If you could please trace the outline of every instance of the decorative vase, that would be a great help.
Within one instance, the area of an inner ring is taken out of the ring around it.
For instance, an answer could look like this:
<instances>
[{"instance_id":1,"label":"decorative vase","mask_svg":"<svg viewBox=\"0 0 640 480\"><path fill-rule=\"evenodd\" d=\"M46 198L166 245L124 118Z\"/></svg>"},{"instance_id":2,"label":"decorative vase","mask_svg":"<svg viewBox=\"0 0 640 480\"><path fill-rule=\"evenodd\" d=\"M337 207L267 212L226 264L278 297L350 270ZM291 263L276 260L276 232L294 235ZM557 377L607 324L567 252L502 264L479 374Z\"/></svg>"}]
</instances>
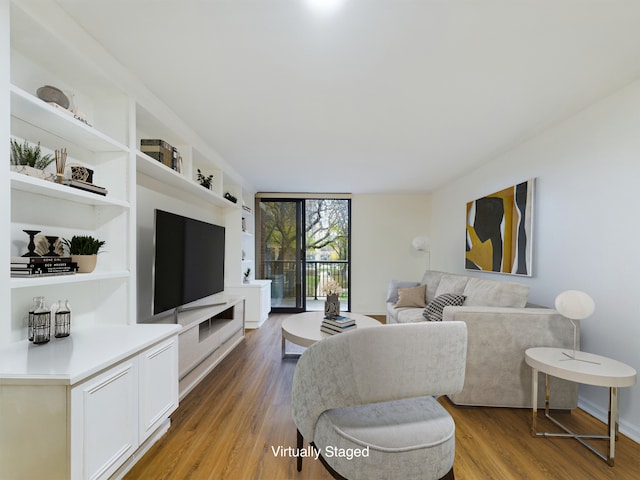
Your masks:
<instances>
[{"instance_id":1,"label":"decorative vase","mask_svg":"<svg viewBox=\"0 0 640 480\"><path fill-rule=\"evenodd\" d=\"M33 317L33 344L43 344L50 341L51 319L51 312L46 306L44 297L38 297L39 306L35 309Z\"/></svg>"},{"instance_id":2,"label":"decorative vase","mask_svg":"<svg viewBox=\"0 0 640 480\"><path fill-rule=\"evenodd\" d=\"M68 299L63 302L58 300L58 307L54 314L54 337L59 338L65 337L70 335L71 315L71 311Z\"/></svg>"},{"instance_id":3,"label":"decorative vase","mask_svg":"<svg viewBox=\"0 0 640 480\"><path fill-rule=\"evenodd\" d=\"M97 255L71 255L72 261L78 263L78 273L91 273L95 269L97 261Z\"/></svg>"},{"instance_id":4,"label":"decorative vase","mask_svg":"<svg viewBox=\"0 0 640 480\"><path fill-rule=\"evenodd\" d=\"M331 294L326 297L324 312L326 318L334 318L340 316L340 303L339 298L337 294Z\"/></svg>"}]
</instances>

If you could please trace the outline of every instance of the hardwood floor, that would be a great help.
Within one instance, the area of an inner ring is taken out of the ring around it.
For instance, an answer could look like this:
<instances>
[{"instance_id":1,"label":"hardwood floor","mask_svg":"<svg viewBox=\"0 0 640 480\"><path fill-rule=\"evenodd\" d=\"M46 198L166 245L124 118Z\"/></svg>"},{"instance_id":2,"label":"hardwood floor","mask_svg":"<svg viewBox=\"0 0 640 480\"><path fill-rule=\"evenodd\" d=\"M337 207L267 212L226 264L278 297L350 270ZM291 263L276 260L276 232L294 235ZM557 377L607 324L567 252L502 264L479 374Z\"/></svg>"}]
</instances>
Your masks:
<instances>
[{"instance_id":1,"label":"hardwood floor","mask_svg":"<svg viewBox=\"0 0 640 480\"><path fill-rule=\"evenodd\" d=\"M281 359L280 324L285 315L272 315L259 330L248 331L246 338L214 371L185 398L173 416L170 430L134 467L125 478L129 480L238 479L328 480L332 478L317 460L305 459L302 472L296 472L295 458L276 455L277 448L296 447L296 430L290 415L290 389L296 359ZM445 399L439 399L456 421L456 458L454 466L456 480L572 479L598 479L637 480L640 476L640 445L621 435L616 445L616 465L611 467L573 439L534 438L529 434L530 410L489 408L456 408ZM579 431L605 431L604 424L579 410L563 417Z\"/></svg>"}]
</instances>

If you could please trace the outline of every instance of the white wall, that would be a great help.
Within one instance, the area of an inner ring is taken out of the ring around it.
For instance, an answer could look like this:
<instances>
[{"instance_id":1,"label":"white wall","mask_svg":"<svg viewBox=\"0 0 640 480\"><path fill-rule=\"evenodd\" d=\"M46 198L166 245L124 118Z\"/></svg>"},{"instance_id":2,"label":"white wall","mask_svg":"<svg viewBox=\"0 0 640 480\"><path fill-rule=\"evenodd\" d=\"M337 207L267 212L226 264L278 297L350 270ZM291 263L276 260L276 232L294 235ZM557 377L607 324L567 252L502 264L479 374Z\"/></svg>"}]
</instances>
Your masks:
<instances>
[{"instance_id":1,"label":"white wall","mask_svg":"<svg viewBox=\"0 0 640 480\"><path fill-rule=\"evenodd\" d=\"M531 286L530 301L552 307L556 295L566 289L584 290L594 298L597 307L594 315L583 322L581 338L583 350L617 359L640 371L640 302L638 298L640 259L637 246L640 235L638 182L640 178L640 82L636 82L497 158L492 162L435 192L432 197L432 268L453 272L464 272L465 203L531 177L536 177L533 278L503 276L499 274L476 274L482 276L520 281ZM640 442L640 385L619 390L621 431ZM580 386L580 406L605 421L607 411L607 391L603 388Z\"/></svg>"},{"instance_id":2,"label":"white wall","mask_svg":"<svg viewBox=\"0 0 640 480\"><path fill-rule=\"evenodd\" d=\"M0 116L0 138L4 139L5 153L8 149L8 140L10 136L10 116L9 71L5 68L0 68L0 107L0 112L4 112ZM9 65L10 51L9 0L0 0L0 65ZM9 169L5 167L0 172L0 224L9 226L11 211ZM0 274L0 318L6 319L10 318L11 308L10 272L5 267ZM9 261L10 251L10 238L5 235L0 237L0 264L6 265ZM8 343L11 335L11 321L1 321L0 326L0 345Z\"/></svg>"},{"instance_id":3,"label":"white wall","mask_svg":"<svg viewBox=\"0 0 640 480\"><path fill-rule=\"evenodd\" d=\"M427 255L412 250L411 243L416 236L428 236L428 231L430 204L428 194L416 194L414 195L354 195L352 201L352 277L351 281L352 295L352 311L365 314L384 314L387 285L390 279L412 280L419 281L427 267Z\"/></svg>"}]
</instances>

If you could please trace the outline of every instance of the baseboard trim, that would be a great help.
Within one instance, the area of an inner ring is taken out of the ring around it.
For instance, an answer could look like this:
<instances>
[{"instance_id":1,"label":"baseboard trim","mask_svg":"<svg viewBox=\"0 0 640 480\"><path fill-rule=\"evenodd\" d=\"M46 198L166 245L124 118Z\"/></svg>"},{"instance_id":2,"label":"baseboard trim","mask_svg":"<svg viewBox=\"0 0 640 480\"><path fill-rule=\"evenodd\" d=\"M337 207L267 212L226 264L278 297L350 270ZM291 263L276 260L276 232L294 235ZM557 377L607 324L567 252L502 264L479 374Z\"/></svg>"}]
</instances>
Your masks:
<instances>
[{"instance_id":1,"label":"baseboard trim","mask_svg":"<svg viewBox=\"0 0 640 480\"><path fill-rule=\"evenodd\" d=\"M121 480L148 451L169 429L171 422L170 418L167 418L145 441L125 462L125 463L118 468L111 478L117 480Z\"/></svg>"},{"instance_id":2,"label":"baseboard trim","mask_svg":"<svg viewBox=\"0 0 640 480\"><path fill-rule=\"evenodd\" d=\"M606 424L608 420L608 410L590 401L583 398L579 398L578 403L579 408ZM640 444L640 428L622 419L619 422L619 432L635 442Z\"/></svg>"}]
</instances>

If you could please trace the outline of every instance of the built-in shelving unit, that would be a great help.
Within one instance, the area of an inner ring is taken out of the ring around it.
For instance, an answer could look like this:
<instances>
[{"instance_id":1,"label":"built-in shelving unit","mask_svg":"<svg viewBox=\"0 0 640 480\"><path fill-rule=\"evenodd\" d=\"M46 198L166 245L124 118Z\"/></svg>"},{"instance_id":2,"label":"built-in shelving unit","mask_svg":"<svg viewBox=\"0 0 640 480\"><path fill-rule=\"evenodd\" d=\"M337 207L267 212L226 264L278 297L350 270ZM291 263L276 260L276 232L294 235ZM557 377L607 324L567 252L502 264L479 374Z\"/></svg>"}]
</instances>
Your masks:
<instances>
[{"instance_id":1,"label":"built-in shelving unit","mask_svg":"<svg viewBox=\"0 0 640 480\"><path fill-rule=\"evenodd\" d=\"M0 121L1 133L21 143L40 144L44 155L65 147L68 153L67 166L78 165L92 169L94 183L108 190L105 196L6 169L0 173L7 206L0 208L0 225L9 233L8 252L0 257L9 264L9 257L25 254L30 237L22 230L37 230L42 235L70 238L74 235L91 235L106 242L93 273L29 278L10 278L8 265L0 280L5 309L0 317L0 357L25 358L29 368L33 367L31 350L54 359L51 374L64 377L64 358L70 356L75 363L92 364L99 352L93 345L102 345L100 367L89 376L60 385L50 385L46 370L20 376L11 371L11 361L0 364L0 383L11 382L11 388L0 389L0 403L8 405L27 393L43 414L21 416L19 421L9 422L10 408L2 409L0 439L17 439L11 451L28 454L30 458L5 458L0 452L0 463L19 479L42 475L31 467L51 465L61 478L104 478L121 475L168 427L170 413L177 408L178 394L184 394L244 338L244 296L231 296L221 312L204 310L194 325L181 318L177 325L143 325L138 317L139 279L150 273L139 271L138 246L142 234L137 211L139 190L156 191L186 206L209 212L227 229L225 263L229 285L240 285L244 263L241 256L241 206L247 194L237 174L179 118L117 62L56 3L27 0L0 0L0 23L5 12L10 15L10 29L3 24L0 35L10 49L0 49L0 70L10 71L9 83L0 78L0 85L8 94L0 103L6 120ZM71 336L65 340L54 339L38 347L26 341L28 311L36 296L45 296L47 306L60 299L68 299L72 309ZM178 149L182 157L181 172L171 169L141 151L140 140L144 138L163 139ZM210 348L179 375L178 336L182 329L199 333L195 343ZM49 84L62 90L82 113L72 114L37 97L37 88ZM125 359L116 347L118 334L129 341L134 336L141 340ZM210 191L198 184L197 168L215 177ZM33 439L41 436L58 448L32 451ZM19 425L20 435L4 431L6 425ZM115 430L119 436L117 446L106 441ZM223 197L228 191L240 200L236 204ZM109 328L109 342L99 342ZM153 248L146 236L145 252ZM55 173L55 165L48 166L47 173Z\"/></svg>"}]
</instances>

